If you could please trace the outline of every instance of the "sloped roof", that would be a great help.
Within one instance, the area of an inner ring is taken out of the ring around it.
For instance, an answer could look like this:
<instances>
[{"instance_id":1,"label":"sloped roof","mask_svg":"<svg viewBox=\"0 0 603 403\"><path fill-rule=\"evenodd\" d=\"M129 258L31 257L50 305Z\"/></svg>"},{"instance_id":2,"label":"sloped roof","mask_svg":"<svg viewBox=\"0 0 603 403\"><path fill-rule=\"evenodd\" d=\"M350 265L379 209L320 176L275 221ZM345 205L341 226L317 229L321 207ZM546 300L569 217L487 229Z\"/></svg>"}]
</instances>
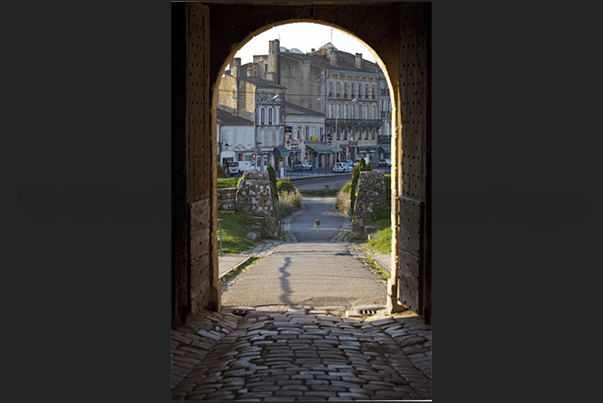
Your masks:
<instances>
[{"instance_id":1,"label":"sloped roof","mask_svg":"<svg viewBox=\"0 0 603 403\"><path fill-rule=\"evenodd\" d=\"M382 72L381 71L380 67L375 63L362 59L361 68L357 68L355 62L355 55L347 52L339 51L334 51L337 55L337 65L332 65L324 50L327 45L323 45L323 50L316 51L311 53L302 55L294 53L281 53L281 56L288 57L300 61L307 59L311 65L326 69L335 69L355 72L376 73Z\"/></svg>"},{"instance_id":2,"label":"sloped roof","mask_svg":"<svg viewBox=\"0 0 603 403\"><path fill-rule=\"evenodd\" d=\"M257 87L263 88L284 89L286 89L286 87L278 84L275 84L270 81L265 80L260 78L247 76L242 76L238 78L243 81L249 82L253 84Z\"/></svg>"},{"instance_id":3,"label":"sloped roof","mask_svg":"<svg viewBox=\"0 0 603 403\"><path fill-rule=\"evenodd\" d=\"M236 116L226 111L217 108L217 117L216 115L217 120L224 125L229 126L253 126L254 124L253 122L243 118L239 116Z\"/></svg>"},{"instance_id":4,"label":"sloped roof","mask_svg":"<svg viewBox=\"0 0 603 403\"><path fill-rule=\"evenodd\" d=\"M286 115L306 115L319 116L324 117L325 115L324 114L304 107L290 103L285 101L285 107L284 107Z\"/></svg>"}]
</instances>

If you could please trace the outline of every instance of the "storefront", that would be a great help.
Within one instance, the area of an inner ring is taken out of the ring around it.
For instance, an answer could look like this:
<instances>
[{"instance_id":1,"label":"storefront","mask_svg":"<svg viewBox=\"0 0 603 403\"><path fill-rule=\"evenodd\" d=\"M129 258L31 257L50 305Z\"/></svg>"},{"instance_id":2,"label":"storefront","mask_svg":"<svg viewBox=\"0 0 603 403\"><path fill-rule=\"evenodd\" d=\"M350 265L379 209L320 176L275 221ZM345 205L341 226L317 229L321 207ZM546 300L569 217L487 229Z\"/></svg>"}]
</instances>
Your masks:
<instances>
[{"instance_id":1,"label":"storefront","mask_svg":"<svg viewBox=\"0 0 603 403\"><path fill-rule=\"evenodd\" d=\"M378 161L377 154L378 150L378 146L358 146L357 157L358 158L360 158L363 154L368 157L371 163L372 164L376 164Z\"/></svg>"},{"instance_id":2,"label":"storefront","mask_svg":"<svg viewBox=\"0 0 603 403\"><path fill-rule=\"evenodd\" d=\"M379 158L380 159L391 159L391 145L380 145L380 147L379 147L381 152Z\"/></svg>"},{"instance_id":3,"label":"storefront","mask_svg":"<svg viewBox=\"0 0 603 403\"><path fill-rule=\"evenodd\" d=\"M332 158L332 154L334 154L334 148L323 144L306 144L306 146L309 150L309 155L310 157L309 162L311 162L314 167L325 168L333 166L334 162Z\"/></svg>"}]
</instances>

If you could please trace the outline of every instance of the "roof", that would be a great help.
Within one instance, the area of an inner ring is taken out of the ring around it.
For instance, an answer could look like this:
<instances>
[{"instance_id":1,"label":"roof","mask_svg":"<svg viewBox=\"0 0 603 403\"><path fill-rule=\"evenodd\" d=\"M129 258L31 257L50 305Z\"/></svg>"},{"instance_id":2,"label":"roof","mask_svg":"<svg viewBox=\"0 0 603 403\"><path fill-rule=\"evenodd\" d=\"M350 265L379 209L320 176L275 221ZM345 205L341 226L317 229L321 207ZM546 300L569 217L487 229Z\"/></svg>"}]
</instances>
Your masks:
<instances>
[{"instance_id":1,"label":"roof","mask_svg":"<svg viewBox=\"0 0 603 403\"><path fill-rule=\"evenodd\" d=\"M285 106L284 110L287 115L308 115L324 117L325 115L322 113L297 105L285 101Z\"/></svg>"},{"instance_id":2,"label":"roof","mask_svg":"<svg viewBox=\"0 0 603 403\"><path fill-rule=\"evenodd\" d=\"M282 89L286 89L286 87L278 84L273 83L270 81L265 80L261 78L256 77L244 76L240 76L239 79L243 81L249 82L253 84L257 87L265 88Z\"/></svg>"},{"instance_id":3,"label":"roof","mask_svg":"<svg viewBox=\"0 0 603 403\"><path fill-rule=\"evenodd\" d=\"M243 118L239 116L236 116L226 111L217 108L217 121L224 125L231 126L253 126L254 124L253 122Z\"/></svg>"},{"instance_id":4,"label":"roof","mask_svg":"<svg viewBox=\"0 0 603 403\"><path fill-rule=\"evenodd\" d=\"M380 67L375 63L362 59L361 68L357 68L355 62L355 55L341 51L334 51L337 55L337 65L332 65L326 54L324 46L318 51L309 54L283 53L279 55L300 61L307 60L312 65L326 69L336 69L353 72L376 73L380 73L381 71Z\"/></svg>"}]
</instances>

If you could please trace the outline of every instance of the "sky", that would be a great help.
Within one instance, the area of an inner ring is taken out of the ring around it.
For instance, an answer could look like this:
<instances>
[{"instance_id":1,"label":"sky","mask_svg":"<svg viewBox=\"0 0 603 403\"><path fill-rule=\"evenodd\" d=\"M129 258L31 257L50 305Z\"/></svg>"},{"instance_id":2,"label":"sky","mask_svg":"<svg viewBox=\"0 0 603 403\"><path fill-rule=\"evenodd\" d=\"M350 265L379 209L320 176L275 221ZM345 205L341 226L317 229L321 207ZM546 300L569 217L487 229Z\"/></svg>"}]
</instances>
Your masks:
<instances>
[{"instance_id":1,"label":"sky","mask_svg":"<svg viewBox=\"0 0 603 403\"><path fill-rule=\"evenodd\" d=\"M289 49L297 48L305 53L310 52L312 48L318 49L323 45L330 42L340 51L344 51L353 54L358 53L362 53L362 58L372 62L376 61L370 52L363 44L353 37L337 29L323 25L311 23L291 23L272 28L252 38L234 57L241 57L241 64L252 63L254 55L264 55L268 54L269 40L280 39L280 46Z\"/></svg>"}]
</instances>

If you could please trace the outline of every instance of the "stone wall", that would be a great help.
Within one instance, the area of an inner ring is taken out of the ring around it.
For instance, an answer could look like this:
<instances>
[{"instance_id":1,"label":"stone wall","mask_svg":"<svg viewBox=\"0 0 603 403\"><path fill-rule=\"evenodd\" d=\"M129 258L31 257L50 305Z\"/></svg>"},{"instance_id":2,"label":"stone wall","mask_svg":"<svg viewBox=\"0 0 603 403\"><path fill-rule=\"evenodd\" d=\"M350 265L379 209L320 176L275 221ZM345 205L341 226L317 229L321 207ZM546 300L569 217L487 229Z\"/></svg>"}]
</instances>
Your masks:
<instances>
[{"instance_id":1,"label":"stone wall","mask_svg":"<svg viewBox=\"0 0 603 403\"><path fill-rule=\"evenodd\" d=\"M384 204L388 202L384 173L379 171L361 171L358 184L358 188L354 211L354 217L352 222L351 239L362 239L366 237L364 227L371 222L371 214L377 206Z\"/></svg>"},{"instance_id":2,"label":"stone wall","mask_svg":"<svg viewBox=\"0 0 603 403\"><path fill-rule=\"evenodd\" d=\"M248 172L243 176L238 185L236 195L235 212L240 213L264 217L264 224L262 228L262 237L269 238L277 238L277 224L276 217L268 174L267 172Z\"/></svg>"},{"instance_id":3,"label":"stone wall","mask_svg":"<svg viewBox=\"0 0 603 403\"><path fill-rule=\"evenodd\" d=\"M217 203L218 207L218 211L233 212L235 209L236 194L237 188L218 188Z\"/></svg>"}]
</instances>

